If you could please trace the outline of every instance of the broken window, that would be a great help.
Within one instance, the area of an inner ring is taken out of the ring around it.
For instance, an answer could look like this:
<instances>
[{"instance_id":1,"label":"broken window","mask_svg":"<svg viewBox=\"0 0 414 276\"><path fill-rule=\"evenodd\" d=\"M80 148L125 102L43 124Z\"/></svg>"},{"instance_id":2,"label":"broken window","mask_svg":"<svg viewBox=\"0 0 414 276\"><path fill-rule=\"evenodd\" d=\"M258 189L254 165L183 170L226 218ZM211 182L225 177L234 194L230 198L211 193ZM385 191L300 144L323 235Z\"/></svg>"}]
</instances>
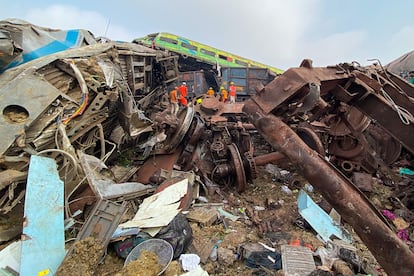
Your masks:
<instances>
[{"instance_id":1,"label":"broken window","mask_svg":"<svg viewBox=\"0 0 414 276\"><path fill-rule=\"evenodd\" d=\"M200 52L207 55L214 56L215 56L215 53L212 51L207 50L202 48L200 48Z\"/></svg>"},{"instance_id":2,"label":"broken window","mask_svg":"<svg viewBox=\"0 0 414 276\"><path fill-rule=\"evenodd\" d=\"M166 37L160 37L160 41L166 42L172 44L177 45L178 43L178 41L177 40Z\"/></svg>"},{"instance_id":3,"label":"broken window","mask_svg":"<svg viewBox=\"0 0 414 276\"><path fill-rule=\"evenodd\" d=\"M232 62L232 58L230 57L225 56L223 55L219 55L219 58L225 60L229 62Z\"/></svg>"},{"instance_id":4,"label":"broken window","mask_svg":"<svg viewBox=\"0 0 414 276\"><path fill-rule=\"evenodd\" d=\"M181 46L190 50L192 50L197 51L197 47L193 45L187 43L183 43L182 41Z\"/></svg>"},{"instance_id":5,"label":"broken window","mask_svg":"<svg viewBox=\"0 0 414 276\"><path fill-rule=\"evenodd\" d=\"M243 61L241 61L236 59L235 62L236 64L241 65L247 67L248 67L248 63Z\"/></svg>"}]
</instances>

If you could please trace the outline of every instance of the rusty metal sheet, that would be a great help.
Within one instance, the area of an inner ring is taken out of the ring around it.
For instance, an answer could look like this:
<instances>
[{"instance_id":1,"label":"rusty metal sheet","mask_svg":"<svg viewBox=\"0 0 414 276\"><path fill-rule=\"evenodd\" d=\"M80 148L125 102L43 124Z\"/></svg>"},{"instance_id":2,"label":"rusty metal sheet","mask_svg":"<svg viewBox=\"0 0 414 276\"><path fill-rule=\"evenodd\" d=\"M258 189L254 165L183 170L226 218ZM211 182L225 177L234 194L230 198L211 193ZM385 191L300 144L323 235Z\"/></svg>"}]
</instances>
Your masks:
<instances>
[{"instance_id":1,"label":"rusty metal sheet","mask_svg":"<svg viewBox=\"0 0 414 276\"><path fill-rule=\"evenodd\" d=\"M305 94L309 91L305 89L310 83L319 84L327 79L331 80L339 80L347 78L349 76L343 72L338 72L337 68L311 68L301 67L299 68L292 68L283 73L283 74L271 82L259 93L253 96L252 99L260 106L264 113L268 114L283 103L287 101L297 94L301 93ZM329 88L330 83L326 83L323 87L321 84L321 91Z\"/></svg>"},{"instance_id":2,"label":"rusty metal sheet","mask_svg":"<svg viewBox=\"0 0 414 276\"><path fill-rule=\"evenodd\" d=\"M24 134L25 128L31 124L59 95L60 92L54 87L47 82L42 80L39 78L32 75L22 75L6 85L0 88L0 108L2 115L0 118L0 135L2 138L0 144L0 154L3 154L12 144L16 138L16 136Z\"/></svg>"},{"instance_id":3,"label":"rusty metal sheet","mask_svg":"<svg viewBox=\"0 0 414 276\"><path fill-rule=\"evenodd\" d=\"M397 140L409 151L414 155L414 140L412 136L414 132L414 123L412 122L408 125L403 123L399 115L393 108L390 104L385 102L383 98L381 98L376 95L372 93L361 99L354 104L357 108L373 119L387 131L391 136Z\"/></svg>"},{"instance_id":4,"label":"rusty metal sheet","mask_svg":"<svg viewBox=\"0 0 414 276\"><path fill-rule=\"evenodd\" d=\"M237 103L233 104L224 104L223 108L220 110L220 114L239 114L243 113L242 109L244 104L242 103Z\"/></svg>"},{"instance_id":5,"label":"rusty metal sheet","mask_svg":"<svg viewBox=\"0 0 414 276\"><path fill-rule=\"evenodd\" d=\"M202 101L200 109L207 114L214 114L216 113L223 108L224 104L224 103L219 101L219 99L213 96L205 96Z\"/></svg>"},{"instance_id":6,"label":"rusty metal sheet","mask_svg":"<svg viewBox=\"0 0 414 276\"><path fill-rule=\"evenodd\" d=\"M136 180L141 183L146 184L150 183L150 178L157 172L161 171L161 169L168 170L172 170L179 157L181 153L181 150L177 150L171 154L158 155L149 157L138 171L136 175Z\"/></svg>"}]
</instances>

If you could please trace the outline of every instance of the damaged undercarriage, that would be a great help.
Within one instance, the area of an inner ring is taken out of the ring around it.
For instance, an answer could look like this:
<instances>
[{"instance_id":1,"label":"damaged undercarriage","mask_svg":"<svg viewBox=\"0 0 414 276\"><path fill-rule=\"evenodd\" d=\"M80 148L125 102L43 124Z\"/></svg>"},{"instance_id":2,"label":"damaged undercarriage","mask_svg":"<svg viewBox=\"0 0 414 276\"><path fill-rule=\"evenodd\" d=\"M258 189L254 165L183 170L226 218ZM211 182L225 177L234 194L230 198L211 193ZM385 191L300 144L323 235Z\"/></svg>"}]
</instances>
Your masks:
<instances>
[{"instance_id":1,"label":"damaged undercarriage","mask_svg":"<svg viewBox=\"0 0 414 276\"><path fill-rule=\"evenodd\" d=\"M6 218L14 212L21 216L20 227L13 226L0 233L0 242L7 242L22 233L23 214L25 210L25 222L30 221L23 204L23 199L37 187L28 185L32 155L55 159L60 177L64 184L64 212L67 229L78 241L90 236L98 236L106 247L129 203L135 213L142 198L161 191L184 178L192 178L180 204L180 210L188 209L193 199L203 194L209 197L227 190L240 195L258 176L258 167L272 163L281 166L288 163L296 168L341 215L364 242L385 271L391 275L411 275L414 271L414 254L407 244L398 237L390 224L364 194L372 189L371 183L373 174L395 190L390 202L395 209L403 210L403 217L413 231L414 188L411 177L399 174L391 167L398 161L401 167L409 165L414 153L413 127L414 87L378 64L366 67L355 64L345 64L324 68L313 68L310 60L304 60L299 68L290 69L270 82L256 88L257 93L244 103L228 104L221 102L217 96L205 96L200 104L195 100L174 115L169 104L167 87L177 82L179 76L177 55L131 43L105 42L83 46L40 57L4 71L0 76L0 105L2 112L0 119L0 216ZM96 213L111 210L111 221L96 228L106 216L97 218ZM107 168L124 165L117 174ZM195 188L194 182L199 183L203 190Z\"/></svg>"}]
</instances>

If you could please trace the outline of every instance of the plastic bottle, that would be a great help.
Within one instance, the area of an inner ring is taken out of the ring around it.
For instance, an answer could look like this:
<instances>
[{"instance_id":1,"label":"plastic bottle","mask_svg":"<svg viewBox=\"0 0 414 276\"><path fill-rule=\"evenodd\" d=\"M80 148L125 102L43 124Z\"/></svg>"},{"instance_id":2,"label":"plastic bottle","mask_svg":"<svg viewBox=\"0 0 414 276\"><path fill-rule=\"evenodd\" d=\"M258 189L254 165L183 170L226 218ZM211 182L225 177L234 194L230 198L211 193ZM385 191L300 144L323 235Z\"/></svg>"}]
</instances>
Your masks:
<instances>
[{"instance_id":1,"label":"plastic bottle","mask_svg":"<svg viewBox=\"0 0 414 276\"><path fill-rule=\"evenodd\" d=\"M211 253L210 256L209 256L212 261L217 261L217 256L218 246L216 245L215 244Z\"/></svg>"}]
</instances>

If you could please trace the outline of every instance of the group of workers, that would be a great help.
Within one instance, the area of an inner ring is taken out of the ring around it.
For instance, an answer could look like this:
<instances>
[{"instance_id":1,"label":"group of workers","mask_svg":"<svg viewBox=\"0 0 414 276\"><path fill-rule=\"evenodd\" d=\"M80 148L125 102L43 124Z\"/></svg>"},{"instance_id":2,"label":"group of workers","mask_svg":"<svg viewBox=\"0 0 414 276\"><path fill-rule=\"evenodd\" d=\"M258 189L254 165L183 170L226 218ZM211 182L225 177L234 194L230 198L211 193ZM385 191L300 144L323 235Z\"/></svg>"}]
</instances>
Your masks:
<instances>
[{"instance_id":1,"label":"group of workers","mask_svg":"<svg viewBox=\"0 0 414 276\"><path fill-rule=\"evenodd\" d=\"M179 109L179 102L183 106L187 106L188 102L187 101L188 90L186 82L182 82L180 86L175 86L173 90L170 91L169 98L171 106L171 114L177 115ZM236 101L236 87L232 81L230 83L228 92L222 85L220 88L220 102L226 103L229 98L229 104L234 104ZM210 86L206 94L210 96L215 96L215 90ZM200 103L202 101L200 97Z\"/></svg>"},{"instance_id":2,"label":"group of workers","mask_svg":"<svg viewBox=\"0 0 414 276\"><path fill-rule=\"evenodd\" d=\"M187 100L188 89L186 85L186 82L182 82L182 83L179 87L175 86L173 90L170 91L169 100L170 98L171 110L171 114L177 115L176 114L178 113L179 109L179 101L182 106L187 106L188 103Z\"/></svg>"},{"instance_id":3,"label":"group of workers","mask_svg":"<svg viewBox=\"0 0 414 276\"><path fill-rule=\"evenodd\" d=\"M236 101L236 87L233 82L230 82L229 89L229 91L227 91L222 85L220 88L220 101L224 103L226 103L229 98L229 100L230 103L235 103ZM215 92L213 88L211 87L210 87L207 92L206 94L210 96L215 96Z\"/></svg>"}]
</instances>

